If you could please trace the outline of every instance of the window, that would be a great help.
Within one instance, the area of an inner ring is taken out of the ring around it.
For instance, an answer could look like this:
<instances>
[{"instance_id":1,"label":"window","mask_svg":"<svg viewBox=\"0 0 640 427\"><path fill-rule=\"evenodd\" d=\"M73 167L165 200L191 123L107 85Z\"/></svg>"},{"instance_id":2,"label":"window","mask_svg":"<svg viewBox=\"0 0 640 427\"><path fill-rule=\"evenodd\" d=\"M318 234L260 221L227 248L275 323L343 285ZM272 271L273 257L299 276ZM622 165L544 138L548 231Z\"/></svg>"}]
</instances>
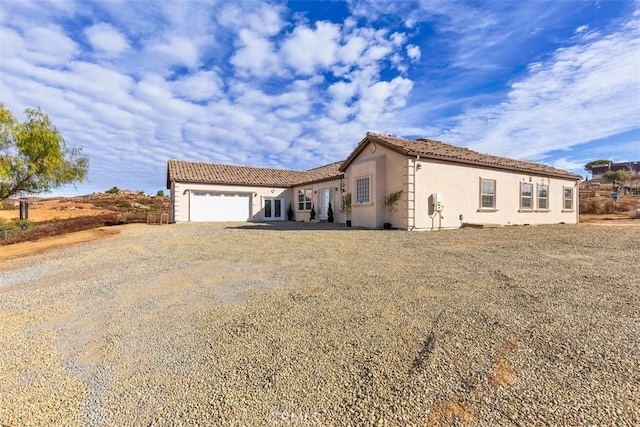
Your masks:
<instances>
[{"instance_id":1,"label":"window","mask_svg":"<svg viewBox=\"0 0 640 427\"><path fill-rule=\"evenodd\" d=\"M298 210L300 211L311 210L312 206L312 190L310 189L306 189L304 190L299 190L298 193Z\"/></svg>"},{"instance_id":2,"label":"window","mask_svg":"<svg viewBox=\"0 0 640 427\"><path fill-rule=\"evenodd\" d=\"M533 184L529 183L522 183L521 186L520 209L525 210L529 210L533 209Z\"/></svg>"},{"instance_id":3,"label":"window","mask_svg":"<svg viewBox=\"0 0 640 427\"><path fill-rule=\"evenodd\" d=\"M496 189L496 181L487 179L481 179L481 209L495 209L496 205L495 197Z\"/></svg>"},{"instance_id":4,"label":"window","mask_svg":"<svg viewBox=\"0 0 640 427\"><path fill-rule=\"evenodd\" d=\"M547 210L549 209L548 200L548 185L539 185L538 188L538 209L541 210Z\"/></svg>"},{"instance_id":5,"label":"window","mask_svg":"<svg viewBox=\"0 0 640 427\"><path fill-rule=\"evenodd\" d=\"M369 177L356 178L356 204L370 203L370 194Z\"/></svg>"},{"instance_id":6,"label":"window","mask_svg":"<svg viewBox=\"0 0 640 427\"><path fill-rule=\"evenodd\" d=\"M564 194L564 200L563 209L566 210L573 210L573 188L569 187L564 187L563 196Z\"/></svg>"}]
</instances>

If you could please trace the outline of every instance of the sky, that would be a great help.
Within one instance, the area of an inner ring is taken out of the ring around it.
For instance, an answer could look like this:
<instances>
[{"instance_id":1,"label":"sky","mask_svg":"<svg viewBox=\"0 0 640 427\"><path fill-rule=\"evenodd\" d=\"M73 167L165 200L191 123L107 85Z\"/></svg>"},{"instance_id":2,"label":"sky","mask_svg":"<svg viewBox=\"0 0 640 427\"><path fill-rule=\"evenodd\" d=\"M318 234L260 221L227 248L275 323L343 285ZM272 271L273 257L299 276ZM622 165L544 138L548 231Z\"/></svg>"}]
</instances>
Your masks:
<instances>
[{"instance_id":1,"label":"sky","mask_svg":"<svg viewBox=\"0 0 640 427\"><path fill-rule=\"evenodd\" d=\"M586 176L583 166L591 160L640 161L640 1L369 1L283 2L253 1L0 0L0 101L21 121L26 108L41 108L60 131L69 147L79 147L91 161L87 181L53 191L57 194L73 196L105 191L113 186L150 193L166 189L166 167L168 159L305 170L344 159L368 131L410 138L425 137L491 154L548 164Z\"/></svg>"}]
</instances>

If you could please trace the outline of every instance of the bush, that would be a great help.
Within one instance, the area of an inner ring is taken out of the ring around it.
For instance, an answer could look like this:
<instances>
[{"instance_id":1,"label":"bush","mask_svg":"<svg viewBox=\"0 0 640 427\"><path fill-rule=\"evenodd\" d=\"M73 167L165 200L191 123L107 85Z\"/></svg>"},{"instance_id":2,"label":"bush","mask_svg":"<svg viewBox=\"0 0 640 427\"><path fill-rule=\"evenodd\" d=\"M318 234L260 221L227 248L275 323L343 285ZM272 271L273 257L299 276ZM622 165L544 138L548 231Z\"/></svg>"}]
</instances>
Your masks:
<instances>
[{"instance_id":1,"label":"bush","mask_svg":"<svg viewBox=\"0 0 640 427\"><path fill-rule=\"evenodd\" d=\"M146 222L146 215L140 215L130 214L120 215L116 213L109 213L100 215L79 217L66 219L60 219L41 222L35 225L30 221L30 228L22 233L8 237L6 240L0 242L0 244L11 244L20 242L37 240L41 238L97 228L105 226L126 224L136 222Z\"/></svg>"},{"instance_id":2,"label":"bush","mask_svg":"<svg viewBox=\"0 0 640 427\"><path fill-rule=\"evenodd\" d=\"M10 220L6 220L0 217L0 231L15 230L24 230L33 227L34 223L32 220L21 220L18 218L14 218Z\"/></svg>"},{"instance_id":3,"label":"bush","mask_svg":"<svg viewBox=\"0 0 640 427\"><path fill-rule=\"evenodd\" d=\"M622 170L618 170L616 171L609 171L605 173L604 174L604 178L608 181L618 181L620 182L629 180L630 176L629 175L626 171Z\"/></svg>"}]
</instances>

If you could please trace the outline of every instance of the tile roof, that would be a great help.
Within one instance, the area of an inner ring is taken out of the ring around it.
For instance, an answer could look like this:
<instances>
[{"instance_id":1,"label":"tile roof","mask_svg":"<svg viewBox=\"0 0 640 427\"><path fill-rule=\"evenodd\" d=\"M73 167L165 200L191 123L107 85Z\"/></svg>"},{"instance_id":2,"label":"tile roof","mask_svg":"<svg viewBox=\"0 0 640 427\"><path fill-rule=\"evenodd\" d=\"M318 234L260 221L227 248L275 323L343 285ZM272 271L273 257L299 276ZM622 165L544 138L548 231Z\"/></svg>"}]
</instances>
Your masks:
<instances>
[{"instance_id":1,"label":"tile roof","mask_svg":"<svg viewBox=\"0 0 640 427\"><path fill-rule=\"evenodd\" d=\"M407 156L420 156L421 158L438 160L454 163L521 172L573 179L581 179L579 175L543 164L518 160L510 158L482 153L424 138L413 140L368 132L352 152L346 160L304 171L229 165L175 160L168 160L167 181L167 188L170 188L171 181L236 185L246 185L268 187L289 187L342 178L346 169L353 162L369 143L375 143Z\"/></svg>"},{"instance_id":2,"label":"tile roof","mask_svg":"<svg viewBox=\"0 0 640 427\"><path fill-rule=\"evenodd\" d=\"M423 158L473 165L490 168L539 174L580 180L580 176L567 171L539 163L523 161L505 157L481 153L464 148L451 145L438 141L422 138L412 140L369 132L342 164L341 170L345 170L357 157L368 143L377 143L401 154L409 156L419 156Z\"/></svg>"},{"instance_id":3,"label":"tile roof","mask_svg":"<svg viewBox=\"0 0 640 427\"><path fill-rule=\"evenodd\" d=\"M338 170L342 162L338 162L306 171L298 171L283 169L265 168L219 164L173 160L169 160L167 174L167 188L170 188L170 181L235 185L248 185L266 187L289 187L299 184L304 184L332 179L340 179L344 174Z\"/></svg>"},{"instance_id":4,"label":"tile roof","mask_svg":"<svg viewBox=\"0 0 640 427\"><path fill-rule=\"evenodd\" d=\"M306 184L334 179L344 178L344 175L339 169L343 162L339 161L327 165L301 172L301 176L295 184L298 185Z\"/></svg>"}]
</instances>

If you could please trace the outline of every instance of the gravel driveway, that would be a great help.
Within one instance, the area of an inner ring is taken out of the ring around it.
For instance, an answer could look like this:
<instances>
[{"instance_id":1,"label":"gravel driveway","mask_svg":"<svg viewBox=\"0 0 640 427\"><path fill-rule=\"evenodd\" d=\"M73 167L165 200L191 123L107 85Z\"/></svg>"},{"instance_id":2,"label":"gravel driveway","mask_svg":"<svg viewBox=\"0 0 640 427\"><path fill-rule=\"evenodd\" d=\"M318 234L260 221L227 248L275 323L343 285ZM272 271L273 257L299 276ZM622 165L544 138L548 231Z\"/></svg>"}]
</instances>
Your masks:
<instances>
[{"instance_id":1,"label":"gravel driveway","mask_svg":"<svg viewBox=\"0 0 640 427\"><path fill-rule=\"evenodd\" d=\"M524 425L640 425L640 227L601 227L588 224L424 232L352 230L337 226L284 223L279 225L185 224L165 226L127 225L118 236L32 257L20 267L0 273L0 424L13 426L74 425Z\"/></svg>"}]
</instances>

